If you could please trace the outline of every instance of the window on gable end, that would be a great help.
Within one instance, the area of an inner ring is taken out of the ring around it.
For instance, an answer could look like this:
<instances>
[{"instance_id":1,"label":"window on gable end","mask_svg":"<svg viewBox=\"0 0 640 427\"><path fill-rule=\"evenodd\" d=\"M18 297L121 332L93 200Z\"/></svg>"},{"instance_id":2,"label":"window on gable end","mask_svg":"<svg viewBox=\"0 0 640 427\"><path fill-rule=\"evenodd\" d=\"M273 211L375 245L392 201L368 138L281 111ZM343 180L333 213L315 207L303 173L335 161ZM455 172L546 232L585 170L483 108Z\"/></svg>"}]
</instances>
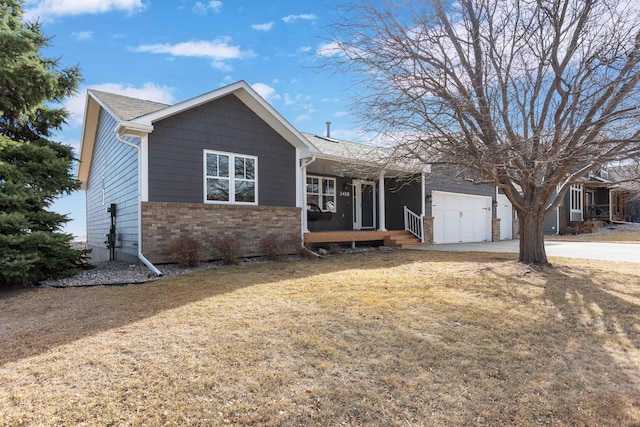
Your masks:
<instances>
[{"instance_id":1,"label":"window on gable end","mask_svg":"<svg viewBox=\"0 0 640 427\"><path fill-rule=\"evenodd\" d=\"M258 181L257 173L258 163L257 157L232 153L204 150L205 190L205 203L252 204L254 205L258 203L257 191Z\"/></svg>"}]
</instances>

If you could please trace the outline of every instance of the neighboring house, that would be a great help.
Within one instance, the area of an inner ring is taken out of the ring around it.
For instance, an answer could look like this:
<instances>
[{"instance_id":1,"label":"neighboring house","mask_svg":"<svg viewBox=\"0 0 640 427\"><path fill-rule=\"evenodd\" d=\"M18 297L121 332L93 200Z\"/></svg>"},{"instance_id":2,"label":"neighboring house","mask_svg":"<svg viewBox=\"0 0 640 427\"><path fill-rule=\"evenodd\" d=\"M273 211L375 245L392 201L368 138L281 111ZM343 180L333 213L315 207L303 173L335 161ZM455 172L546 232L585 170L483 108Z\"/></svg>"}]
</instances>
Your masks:
<instances>
[{"instance_id":1,"label":"neighboring house","mask_svg":"<svg viewBox=\"0 0 640 427\"><path fill-rule=\"evenodd\" d=\"M444 169L384 163L384 149L299 132L248 85L242 81L174 105L168 105L92 90L87 94L78 177L87 195L87 243L94 261L113 259L135 262L139 259L157 272L152 264L172 261L166 252L172 242L183 234L202 241L210 258L218 257L215 240L228 236L240 242L240 256L262 255L260 242L266 235L275 234L293 250L293 246L316 241L385 240L392 232L387 230L420 229L424 240L439 243L492 240L500 237L496 215L499 197L494 186L477 186L457 181ZM332 235L333 240L318 237L320 232L369 231L387 234ZM321 220L307 214L307 204L316 204L323 213ZM511 225L510 209L502 221Z\"/></svg>"},{"instance_id":2,"label":"neighboring house","mask_svg":"<svg viewBox=\"0 0 640 427\"><path fill-rule=\"evenodd\" d=\"M562 234L575 232L575 223L591 220L597 220L611 223L616 222L640 222L640 209L633 196L634 191L619 184L606 169L602 168L597 171L586 176L577 184L571 185L558 206L546 219L544 228L545 234Z\"/></svg>"}]
</instances>

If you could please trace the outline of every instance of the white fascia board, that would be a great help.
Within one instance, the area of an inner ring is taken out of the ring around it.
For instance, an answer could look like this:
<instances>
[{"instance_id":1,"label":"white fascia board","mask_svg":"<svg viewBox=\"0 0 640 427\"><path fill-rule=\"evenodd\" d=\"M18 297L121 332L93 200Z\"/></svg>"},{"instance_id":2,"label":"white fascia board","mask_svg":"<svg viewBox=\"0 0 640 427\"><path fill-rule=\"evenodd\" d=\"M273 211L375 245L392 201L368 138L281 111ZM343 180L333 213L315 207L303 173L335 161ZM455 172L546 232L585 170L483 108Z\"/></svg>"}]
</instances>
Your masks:
<instances>
[{"instance_id":1,"label":"white fascia board","mask_svg":"<svg viewBox=\"0 0 640 427\"><path fill-rule=\"evenodd\" d=\"M89 175L91 161L93 154L99 117L100 107L96 100L88 95L86 101L83 119L81 143L79 157L79 163L77 173L77 178L81 183L82 190L86 190L86 186Z\"/></svg>"},{"instance_id":2,"label":"white fascia board","mask_svg":"<svg viewBox=\"0 0 640 427\"><path fill-rule=\"evenodd\" d=\"M126 122L120 122L120 118L89 89L87 95L83 120L81 145L79 156L80 161L77 173L77 178L82 184L81 188L86 191L86 183L88 179L91 165L91 161L95 145L95 141L99 118L100 110L103 109L117 121L121 124ZM141 137L143 133L133 134L126 133L125 135ZM152 127L146 133L150 132L153 128Z\"/></svg>"}]
</instances>

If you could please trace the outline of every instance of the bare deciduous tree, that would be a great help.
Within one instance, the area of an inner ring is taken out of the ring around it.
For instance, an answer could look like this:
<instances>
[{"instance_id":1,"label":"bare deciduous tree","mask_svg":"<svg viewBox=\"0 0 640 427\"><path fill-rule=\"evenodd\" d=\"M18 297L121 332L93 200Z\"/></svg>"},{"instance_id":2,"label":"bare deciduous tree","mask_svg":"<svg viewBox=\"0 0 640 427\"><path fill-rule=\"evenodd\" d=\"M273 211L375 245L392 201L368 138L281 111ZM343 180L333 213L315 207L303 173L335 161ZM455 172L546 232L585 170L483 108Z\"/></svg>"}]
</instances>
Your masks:
<instances>
[{"instance_id":1,"label":"bare deciduous tree","mask_svg":"<svg viewBox=\"0 0 640 427\"><path fill-rule=\"evenodd\" d=\"M610 162L638 158L640 154L640 134L638 102L640 73L640 7L632 0L491 0L368 1L363 0L344 9L332 27L334 40L324 51L329 63L337 66L338 71L354 72L360 89L356 105L367 127L394 138L398 153L408 154L427 163L454 163L473 176L481 176L494 183L508 196L518 213L520 221L520 262L547 264L542 225L549 212L557 207L568 188L586 174Z\"/></svg>"}]
</instances>

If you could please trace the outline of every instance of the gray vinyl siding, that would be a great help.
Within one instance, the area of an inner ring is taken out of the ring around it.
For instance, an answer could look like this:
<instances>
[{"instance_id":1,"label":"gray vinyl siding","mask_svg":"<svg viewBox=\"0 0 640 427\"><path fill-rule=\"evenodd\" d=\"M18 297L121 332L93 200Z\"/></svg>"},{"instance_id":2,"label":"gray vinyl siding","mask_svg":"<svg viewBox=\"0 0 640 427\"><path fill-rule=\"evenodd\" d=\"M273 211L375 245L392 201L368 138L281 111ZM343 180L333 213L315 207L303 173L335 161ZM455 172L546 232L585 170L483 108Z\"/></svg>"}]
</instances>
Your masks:
<instances>
[{"instance_id":1,"label":"gray vinyl siding","mask_svg":"<svg viewBox=\"0 0 640 427\"><path fill-rule=\"evenodd\" d=\"M102 109L100 114L91 166L86 187L87 241L88 248L92 249L91 256L93 262L101 262L109 259L109 253L105 241L110 228L110 214L107 210L111 203L116 203L116 232L118 239L122 244L121 248L116 249L116 259L130 262L137 262L138 218L138 187L137 154L135 149L117 141L114 132L116 121ZM102 180L103 176L105 193L104 204L102 194ZM127 138L130 142L139 143L136 139Z\"/></svg>"},{"instance_id":2,"label":"gray vinyl siding","mask_svg":"<svg viewBox=\"0 0 640 427\"><path fill-rule=\"evenodd\" d=\"M385 216L386 228L389 230L400 230L404 229L404 205L416 214L421 215L422 206L421 201L421 183L420 176L416 176L410 179L395 179L393 178L385 180L385 199L386 205Z\"/></svg>"},{"instance_id":3,"label":"gray vinyl siding","mask_svg":"<svg viewBox=\"0 0 640 427\"><path fill-rule=\"evenodd\" d=\"M258 156L258 204L264 206L295 206L296 182L296 163L295 148L252 111L234 95L228 95L222 98L154 123L154 130L148 137L149 202L164 202L204 203L203 172L203 150L207 149L232 153Z\"/></svg>"},{"instance_id":4,"label":"gray vinyl siding","mask_svg":"<svg viewBox=\"0 0 640 427\"><path fill-rule=\"evenodd\" d=\"M336 212L332 213L332 220L308 221L308 228L310 232L319 231L341 231L353 229L353 191L351 186L352 178L339 177L309 173L308 176L316 176L336 179Z\"/></svg>"},{"instance_id":5,"label":"gray vinyl siding","mask_svg":"<svg viewBox=\"0 0 640 427\"><path fill-rule=\"evenodd\" d=\"M406 206L418 215L422 212L420 200L421 190L419 177L403 180L393 178L385 179L385 225L388 230L400 230L404 229L403 207ZM332 215L331 220L313 221L308 222L309 231L341 231L353 229L353 188L350 184L357 178L329 176L309 173L309 176L315 176L335 178L337 194L336 201L336 211ZM376 229L379 225L378 192L376 185Z\"/></svg>"},{"instance_id":6,"label":"gray vinyl siding","mask_svg":"<svg viewBox=\"0 0 640 427\"><path fill-rule=\"evenodd\" d=\"M487 196L495 199L496 195L495 184L474 184L471 182L456 179L456 172L454 166L447 166L441 165L432 167L431 173L425 174L426 188L426 194L428 198L432 191L439 191L464 194L470 195ZM431 203L426 203L425 216L432 216ZM496 218L496 209L492 209L492 217Z\"/></svg>"},{"instance_id":7,"label":"gray vinyl siding","mask_svg":"<svg viewBox=\"0 0 640 427\"><path fill-rule=\"evenodd\" d=\"M558 234L558 208L551 210L549 215L545 218L544 223L544 234L551 235Z\"/></svg>"}]
</instances>

